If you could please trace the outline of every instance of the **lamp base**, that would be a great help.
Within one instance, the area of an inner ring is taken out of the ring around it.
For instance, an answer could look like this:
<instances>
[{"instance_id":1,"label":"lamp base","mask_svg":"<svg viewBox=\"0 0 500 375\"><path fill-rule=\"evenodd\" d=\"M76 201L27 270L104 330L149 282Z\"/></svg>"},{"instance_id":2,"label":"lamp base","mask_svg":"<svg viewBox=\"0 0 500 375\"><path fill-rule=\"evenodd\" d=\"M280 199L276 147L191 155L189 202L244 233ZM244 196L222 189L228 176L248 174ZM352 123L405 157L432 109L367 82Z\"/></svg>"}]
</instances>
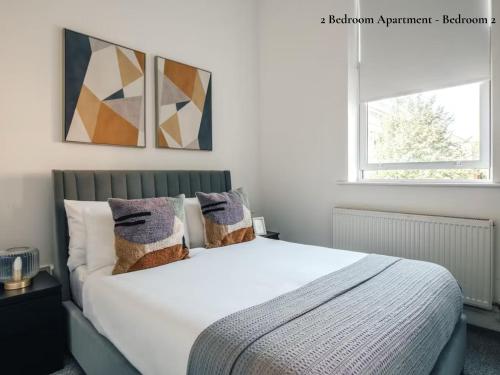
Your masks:
<instances>
[{"instance_id":1,"label":"lamp base","mask_svg":"<svg viewBox=\"0 0 500 375\"><path fill-rule=\"evenodd\" d=\"M4 289L6 290L10 290L21 289L27 287L31 284L31 279L21 279L23 280L16 281L12 281L4 282Z\"/></svg>"}]
</instances>

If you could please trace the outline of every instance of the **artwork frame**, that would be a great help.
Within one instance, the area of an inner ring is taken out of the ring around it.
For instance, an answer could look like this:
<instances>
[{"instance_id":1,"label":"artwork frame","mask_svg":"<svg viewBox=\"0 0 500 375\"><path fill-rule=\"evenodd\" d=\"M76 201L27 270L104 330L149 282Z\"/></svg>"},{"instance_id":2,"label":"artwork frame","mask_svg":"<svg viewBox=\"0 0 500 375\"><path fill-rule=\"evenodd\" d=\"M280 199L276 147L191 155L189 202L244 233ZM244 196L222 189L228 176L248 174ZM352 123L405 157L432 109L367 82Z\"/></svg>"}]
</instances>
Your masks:
<instances>
[{"instance_id":1,"label":"artwork frame","mask_svg":"<svg viewBox=\"0 0 500 375\"><path fill-rule=\"evenodd\" d=\"M146 148L146 53L132 48L65 28L64 33L64 84L63 142L141 148Z\"/></svg>"},{"instance_id":2,"label":"artwork frame","mask_svg":"<svg viewBox=\"0 0 500 375\"><path fill-rule=\"evenodd\" d=\"M160 56L155 56L154 62L155 80L155 121L156 147L162 149L213 151L212 108L212 91L213 73L207 70L181 62Z\"/></svg>"},{"instance_id":3,"label":"artwork frame","mask_svg":"<svg viewBox=\"0 0 500 375\"><path fill-rule=\"evenodd\" d=\"M253 227L255 235L266 235L267 233L264 217L253 217L252 219Z\"/></svg>"}]
</instances>

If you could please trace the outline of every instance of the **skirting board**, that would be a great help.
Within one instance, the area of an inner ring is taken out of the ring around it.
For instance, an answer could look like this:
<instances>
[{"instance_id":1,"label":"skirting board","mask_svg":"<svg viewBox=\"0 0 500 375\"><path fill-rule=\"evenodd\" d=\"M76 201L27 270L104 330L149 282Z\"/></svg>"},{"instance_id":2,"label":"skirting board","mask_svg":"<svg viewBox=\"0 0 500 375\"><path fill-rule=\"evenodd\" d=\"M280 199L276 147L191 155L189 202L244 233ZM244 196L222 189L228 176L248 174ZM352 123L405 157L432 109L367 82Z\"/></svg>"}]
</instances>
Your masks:
<instances>
[{"instance_id":1,"label":"skirting board","mask_svg":"<svg viewBox=\"0 0 500 375\"><path fill-rule=\"evenodd\" d=\"M468 320L468 324L495 331L500 332L500 311L498 307L494 307L492 311L489 311L478 308L475 308L471 306L464 306L464 311L467 316Z\"/></svg>"}]
</instances>

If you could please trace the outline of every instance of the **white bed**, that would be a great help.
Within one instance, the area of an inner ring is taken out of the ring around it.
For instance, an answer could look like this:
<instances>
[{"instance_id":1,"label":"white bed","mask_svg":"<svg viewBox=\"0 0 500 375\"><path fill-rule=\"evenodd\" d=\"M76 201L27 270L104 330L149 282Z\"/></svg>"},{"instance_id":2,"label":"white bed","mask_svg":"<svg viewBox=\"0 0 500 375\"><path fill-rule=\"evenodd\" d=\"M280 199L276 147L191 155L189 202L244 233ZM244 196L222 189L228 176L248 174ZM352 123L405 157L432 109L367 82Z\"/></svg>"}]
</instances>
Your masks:
<instances>
[{"instance_id":1,"label":"white bed","mask_svg":"<svg viewBox=\"0 0 500 375\"><path fill-rule=\"evenodd\" d=\"M322 276L347 266L363 258L366 254L291 243L257 237L255 241L213 249L192 249L190 259L147 270L111 276L111 267L106 267L89 274L83 284L83 312L101 334L107 337L142 374L185 374L190 350L197 336L212 323L230 314L263 302L300 287Z\"/></svg>"}]
</instances>

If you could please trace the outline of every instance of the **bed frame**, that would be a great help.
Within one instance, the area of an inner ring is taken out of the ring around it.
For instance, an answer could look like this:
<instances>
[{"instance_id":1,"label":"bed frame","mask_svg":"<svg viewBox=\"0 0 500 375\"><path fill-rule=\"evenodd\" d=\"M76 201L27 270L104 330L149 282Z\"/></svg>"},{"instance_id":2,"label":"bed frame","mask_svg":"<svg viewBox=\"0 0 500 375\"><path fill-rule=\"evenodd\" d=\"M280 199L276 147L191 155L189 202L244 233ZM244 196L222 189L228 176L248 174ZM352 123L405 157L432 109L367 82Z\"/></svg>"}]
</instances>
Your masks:
<instances>
[{"instance_id":1,"label":"bed frame","mask_svg":"<svg viewBox=\"0 0 500 375\"><path fill-rule=\"evenodd\" d=\"M68 349L83 369L89 375L140 374L111 342L99 333L84 316L80 308L72 301L67 264L69 239L66 215L64 207L64 199L91 201L105 201L110 197L129 199L179 195L184 194L188 197L194 197L196 192L223 192L231 190L231 177L228 171L89 171L53 170L56 232L55 275L62 284L63 304L66 315ZM449 341L441 353L432 373L434 375L457 375L461 373L464 363L466 335L466 320L463 314Z\"/></svg>"}]
</instances>

